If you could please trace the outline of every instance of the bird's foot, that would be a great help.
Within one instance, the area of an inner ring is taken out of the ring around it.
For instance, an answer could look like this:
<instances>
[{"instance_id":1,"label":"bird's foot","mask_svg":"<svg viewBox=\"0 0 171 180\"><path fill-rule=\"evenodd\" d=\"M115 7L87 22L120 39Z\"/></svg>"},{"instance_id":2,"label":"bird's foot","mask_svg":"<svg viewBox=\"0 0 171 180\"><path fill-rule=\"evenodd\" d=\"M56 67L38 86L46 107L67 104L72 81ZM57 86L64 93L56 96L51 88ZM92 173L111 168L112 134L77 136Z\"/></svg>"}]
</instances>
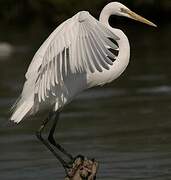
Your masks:
<instances>
[{"instance_id":1,"label":"bird's foot","mask_svg":"<svg viewBox=\"0 0 171 180\"><path fill-rule=\"evenodd\" d=\"M96 179L96 175L98 167L98 164L94 159L90 160L81 155L78 155L75 159L71 166L71 168L68 168L67 175L65 179L66 180L94 180Z\"/></svg>"},{"instance_id":2,"label":"bird's foot","mask_svg":"<svg viewBox=\"0 0 171 180\"><path fill-rule=\"evenodd\" d=\"M84 156L82 155L77 155L77 156L72 158L70 162L68 163L66 168L71 169L72 168L74 163L75 163L76 160L80 159L80 161L84 161Z\"/></svg>"}]
</instances>

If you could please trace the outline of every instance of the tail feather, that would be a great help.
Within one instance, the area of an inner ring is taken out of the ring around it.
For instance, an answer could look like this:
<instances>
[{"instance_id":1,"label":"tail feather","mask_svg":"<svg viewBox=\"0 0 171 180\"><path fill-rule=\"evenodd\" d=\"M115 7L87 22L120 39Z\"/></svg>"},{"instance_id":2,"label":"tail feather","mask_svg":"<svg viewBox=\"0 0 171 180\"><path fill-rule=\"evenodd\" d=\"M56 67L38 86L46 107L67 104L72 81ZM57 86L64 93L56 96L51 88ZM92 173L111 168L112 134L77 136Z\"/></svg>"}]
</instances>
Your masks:
<instances>
[{"instance_id":1,"label":"tail feather","mask_svg":"<svg viewBox=\"0 0 171 180\"><path fill-rule=\"evenodd\" d=\"M15 107L19 106L19 102L21 102L21 95L20 95L10 109L10 112L12 112L17 108Z\"/></svg>"},{"instance_id":2,"label":"tail feather","mask_svg":"<svg viewBox=\"0 0 171 180\"><path fill-rule=\"evenodd\" d=\"M11 117L10 120L16 122L14 123L18 123L24 118L28 115L32 113L31 111L32 111L34 104L34 95L35 85L37 77L37 75L36 73L32 73L26 81L24 85L23 90L20 96L12 108L12 110L13 112Z\"/></svg>"},{"instance_id":3,"label":"tail feather","mask_svg":"<svg viewBox=\"0 0 171 180\"><path fill-rule=\"evenodd\" d=\"M33 106L33 101L25 101L21 103L21 99L18 103L18 105L16 105L16 107L10 119L10 120L16 122L14 123L18 123L26 116Z\"/></svg>"}]
</instances>

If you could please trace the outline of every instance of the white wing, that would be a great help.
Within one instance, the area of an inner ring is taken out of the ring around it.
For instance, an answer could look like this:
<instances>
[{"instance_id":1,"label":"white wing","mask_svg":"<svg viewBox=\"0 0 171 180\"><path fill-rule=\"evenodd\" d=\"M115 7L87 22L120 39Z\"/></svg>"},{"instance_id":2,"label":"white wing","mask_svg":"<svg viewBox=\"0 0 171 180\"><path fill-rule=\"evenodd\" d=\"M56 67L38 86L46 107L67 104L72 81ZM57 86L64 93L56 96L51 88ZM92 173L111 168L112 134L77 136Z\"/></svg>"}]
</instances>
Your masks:
<instances>
[{"instance_id":1,"label":"white wing","mask_svg":"<svg viewBox=\"0 0 171 180\"><path fill-rule=\"evenodd\" d=\"M120 39L114 34L106 27L98 21L87 12L84 11L77 14L63 23L54 31L40 48L36 54L26 74L26 78L29 79L36 71L37 77L35 87L35 92L38 96L39 102L43 100L48 96L48 92L55 86L63 86L65 82L65 78L71 74L84 73L93 73L96 71L102 72L104 68L105 69L110 69L110 66L113 64L112 59L115 59L115 55L108 49L119 49L110 39L116 40Z\"/></svg>"}]
</instances>

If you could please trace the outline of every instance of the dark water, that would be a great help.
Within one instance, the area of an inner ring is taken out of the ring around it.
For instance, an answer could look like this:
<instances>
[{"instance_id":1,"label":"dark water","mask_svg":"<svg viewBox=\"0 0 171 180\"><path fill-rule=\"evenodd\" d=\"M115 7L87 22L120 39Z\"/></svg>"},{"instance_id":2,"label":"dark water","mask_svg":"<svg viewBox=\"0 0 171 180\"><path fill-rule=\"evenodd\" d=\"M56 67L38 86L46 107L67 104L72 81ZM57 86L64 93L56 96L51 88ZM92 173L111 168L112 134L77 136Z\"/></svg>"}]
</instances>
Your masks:
<instances>
[{"instance_id":1,"label":"dark water","mask_svg":"<svg viewBox=\"0 0 171 180\"><path fill-rule=\"evenodd\" d=\"M130 65L124 74L117 80L109 85L84 92L73 102L67 107L61 116L61 120L59 123L56 137L73 155L82 154L94 158L101 163L98 175L98 179L110 180L143 180L167 180L171 179L171 83L171 67L169 38L171 37L171 26L167 25L156 30L139 26L136 28L130 26L127 33L131 43L132 55ZM24 122L17 126L11 127L1 127L0 132L0 180L29 180L34 179L38 180L57 179L63 179L64 173L60 165L56 160L36 138L34 133L40 122L40 118L36 118L31 121ZM14 50L10 56L0 57L0 120L1 124L5 123L9 116L9 107L15 101L21 90L24 80L24 74L27 68L28 64L38 45L39 39L30 40L27 35L20 36L14 34L14 36L7 38L13 42Z\"/></svg>"}]
</instances>

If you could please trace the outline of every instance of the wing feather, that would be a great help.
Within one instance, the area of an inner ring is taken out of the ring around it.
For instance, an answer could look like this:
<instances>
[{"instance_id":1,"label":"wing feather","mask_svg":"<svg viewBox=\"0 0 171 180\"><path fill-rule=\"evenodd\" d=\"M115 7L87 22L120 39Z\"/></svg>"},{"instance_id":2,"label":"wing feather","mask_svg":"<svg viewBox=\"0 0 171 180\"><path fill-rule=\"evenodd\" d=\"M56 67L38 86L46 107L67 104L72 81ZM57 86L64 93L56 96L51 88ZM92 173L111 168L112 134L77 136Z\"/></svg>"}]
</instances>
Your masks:
<instances>
[{"instance_id":1,"label":"wing feather","mask_svg":"<svg viewBox=\"0 0 171 180\"><path fill-rule=\"evenodd\" d=\"M93 64L91 61L91 57L89 51L88 52L88 47L87 42L88 34L86 30L84 23L83 26L83 30L85 34L85 37L81 39L83 40L84 52L85 59L87 60L87 64L89 69L91 73L94 73L95 71Z\"/></svg>"},{"instance_id":2,"label":"wing feather","mask_svg":"<svg viewBox=\"0 0 171 180\"><path fill-rule=\"evenodd\" d=\"M35 92L38 96L39 102L44 101L48 97L51 90L54 86L65 86L65 80L69 75L77 73L93 73L96 71L102 72L105 69L109 70L111 65L114 64L110 58L114 59L117 57L108 49L118 49L117 45L114 44L110 39L110 38L116 41L119 39L117 36L106 27L98 21L87 12L80 12L65 22L56 29L49 37L41 47L36 54L34 58L26 75L27 79L32 71L33 66L36 65L37 69L37 78L35 86L36 91ZM37 56L41 62L37 63L35 59Z\"/></svg>"},{"instance_id":3,"label":"wing feather","mask_svg":"<svg viewBox=\"0 0 171 180\"><path fill-rule=\"evenodd\" d=\"M100 46L97 40L94 38L93 32L94 31L90 32L89 38L90 38L92 45L96 55L96 59L98 59L98 62L99 60L101 66L104 68L109 70L109 67L108 64L103 60L107 59L106 55Z\"/></svg>"}]
</instances>

